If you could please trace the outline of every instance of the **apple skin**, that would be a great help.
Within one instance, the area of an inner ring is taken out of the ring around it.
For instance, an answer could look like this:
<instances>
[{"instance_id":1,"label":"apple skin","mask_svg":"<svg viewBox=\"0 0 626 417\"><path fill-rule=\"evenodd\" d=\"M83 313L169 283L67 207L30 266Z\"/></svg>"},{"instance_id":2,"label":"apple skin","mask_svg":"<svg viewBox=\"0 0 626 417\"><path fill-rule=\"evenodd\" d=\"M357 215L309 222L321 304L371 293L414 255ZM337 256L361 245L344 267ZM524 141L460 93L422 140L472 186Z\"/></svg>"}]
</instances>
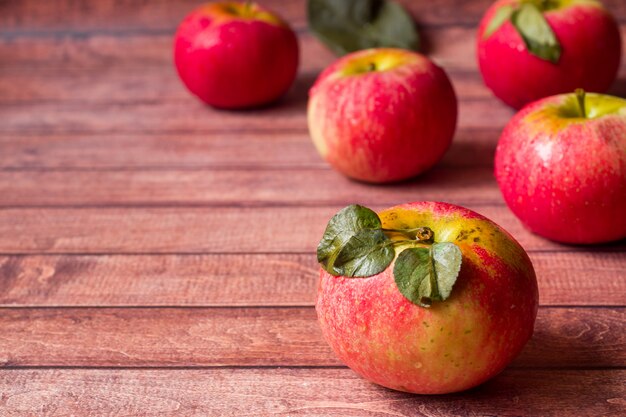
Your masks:
<instances>
[{"instance_id":1,"label":"apple skin","mask_svg":"<svg viewBox=\"0 0 626 417\"><path fill-rule=\"evenodd\" d=\"M388 48L359 51L345 56L324 70L310 90L308 108L308 124L312 139L320 155L338 171L353 179L374 183L392 182L410 178L428 169L440 160L450 145L456 127L457 111L457 100L452 86L445 72L427 58L419 54L405 50ZM370 63L376 66L376 70L367 70Z\"/></svg>"},{"instance_id":2,"label":"apple skin","mask_svg":"<svg viewBox=\"0 0 626 417\"><path fill-rule=\"evenodd\" d=\"M573 91L578 88L593 92L606 92L615 79L621 58L621 41L619 28L615 20L601 4L595 4L588 1L573 0L570 5L557 10L546 11L544 15L562 48L562 53L557 65L530 54L522 39L509 20L485 40L483 34L497 9L508 4L518 4L519 0L501 0L494 3L485 14L479 26L477 37L477 52L480 71L485 83L499 99L511 107L519 109L528 103L549 96Z\"/></svg>"},{"instance_id":3,"label":"apple skin","mask_svg":"<svg viewBox=\"0 0 626 417\"><path fill-rule=\"evenodd\" d=\"M440 202L417 202L394 207L379 213L384 227L395 228L426 226L433 230L436 242L447 241L457 243L463 254L461 270L449 298L442 302L436 302L429 308L418 307L399 293L393 277L393 264L380 274L366 278L349 278L333 276L321 269L316 308L323 335L338 357L347 365L366 379L392 389L422 394L439 394L461 391L476 386L497 374L517 356L532 334L538 306L538 292L536 278L531 262L522 247L507 232L485 217L462 207Z\"/></svg>"},{"instance_id":4,"label":"apple skin","mask_svg":"<svg viewBox=\"0 0 626 417\"><path fill-rule=\"evenodd\" d=\"M207 4L190 13L181 23L175 36L174 47L174 61L180 78L189 90L207 104L220 108L229 109L245 108L263 105L276 100L288 90L295 78L298 66L299 52L296 36L290 27L274 14L254 4L246 5L244 3L223 2Z\"/></svg>"},{"instance_id":5,"label":"apple skin","mask_svg":"<svg viewBox=\"0 0 626 417\"><path fill-rule=\"evenodd\" d=\"M605 95L587 94L586 99L588 114L596 116L586 119L575 117L562 117L567 112L576 114L577 104L575 94L565 94L546 98L526 106L511 119L503 131L497 147L495 161L495 175L506 203L527 228L544 237L565 243L590 244L618 240L626 237L626 100Z\"/></svg>"}]
</instances>

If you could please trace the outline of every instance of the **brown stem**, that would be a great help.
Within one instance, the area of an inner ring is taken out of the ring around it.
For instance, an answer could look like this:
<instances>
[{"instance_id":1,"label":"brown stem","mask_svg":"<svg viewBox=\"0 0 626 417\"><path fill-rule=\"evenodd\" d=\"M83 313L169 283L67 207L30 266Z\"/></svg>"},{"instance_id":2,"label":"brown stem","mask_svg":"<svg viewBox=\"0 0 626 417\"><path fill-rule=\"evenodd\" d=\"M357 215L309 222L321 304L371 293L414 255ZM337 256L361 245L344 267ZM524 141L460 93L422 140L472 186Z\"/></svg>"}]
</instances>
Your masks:
<instances>
[{"instance_id":1,"label":"brown stem","mask_svg":"<svg viewBox=\"0 0 626 417\"><path fill-rule=\"evenodd\" d=\"M434 239L434 233L431 228L425 227L421 227L417 229L416 234L416 240L423 243L433 243Z\"/></svg>"}]
</instances>

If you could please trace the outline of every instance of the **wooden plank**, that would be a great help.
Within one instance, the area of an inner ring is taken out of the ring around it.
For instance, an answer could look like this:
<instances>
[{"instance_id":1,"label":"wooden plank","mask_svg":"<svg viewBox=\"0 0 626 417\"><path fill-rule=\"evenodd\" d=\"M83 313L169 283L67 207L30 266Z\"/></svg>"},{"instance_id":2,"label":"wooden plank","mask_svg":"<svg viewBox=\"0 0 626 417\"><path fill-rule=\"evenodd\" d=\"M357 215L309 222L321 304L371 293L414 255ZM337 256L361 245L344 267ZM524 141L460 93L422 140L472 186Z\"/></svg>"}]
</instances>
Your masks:
<instances>
[{"instance_id":1,"label":"wooden plank","mask_svg":"<svg viewBox=\"0 0 626 417\"><path fill-rule=\"evenodd\" d=\"M155 169L240 168L324 168L328 166L318 155L307 132L258 132L242 133L225 131L206 134L147 134L139 132L135 134L66 134L54 135L44 132L37 134L0 134L0 169L40 168L51 169ZM440 163L442 167L492 166L497 141L500 134L499 129L461 129L457 131L452 145Z\"/></svg>"},{"instance_id":2,"label":"wooden plank","mask_svg":"<svg viewBox=\"0 0 626 417\"><path fill-rule=\"evenodd\" d=\"M228 111L211 109L195 100L180 102L89 103L56 103L52 102L30 103L18 103L0 106L0 119L4 121L0 126L0 132L9 133L140 133L162 133L177 134L222 132L229 130L237 132L279 132L290 131L305 132L307 128L306 112L307 92L303 90L286 96L274 106L246 111ZM480 99L461 99L459 101L460 112L457 127L462 128L483 128L487 126L497 129L502 129L515 112L501 103L490 98Z\"/></svg>"},{"instance_id":3,"label":"wooden plank","mask_svg":"<svg viewBox=\"0 0 626 417\"><path fill-rule=\"evenodd\" d=\"M83 31L104 30L116 32L134 30L143 30L147 31L164 30L173 31L184 16L199 5L197 1L187 0L172 2L163 1L151 2L140 0L129 1L119 0L108 0L89 3L88 5L67 0L57 1L53 4L31 0L0 2L0 27L5 31L25 30L50 31ZM400 0L415 17L419 26L424 27L435 25L476 25L491 2L490 0L469 1L453 0L439 0L436 8L427 2ZM306 27L306 10L304 1L296 1L262 0L258 3L276 11L294 27L300 29ZM602 0L607 8L620 20L626 20L626 6L619 0Z\"/></svg>"},{"instance_id":4,"label":"wooden plank","mask_svg":"<svg viewBox=\"0 0 626 417\"><path fill-rule=\"evenodd\" d=\"M446 200L460 204L499 204L503 201L490 166L462 169L437 167L414 180L384 187L377 187L352 181L330 169L249 170L137 171L10 171L0 172L0 206L47 206L168 205L256 205L261 204L284 205L348 205L356 201L371 205L393 205L399 201L420 200ZM45 192L41 191L45 183ZM329 187L322 184L334 184Z\"/></svg>"},{"instance_id":5,"label":"wooden plank","mask_svg":"<svg viewBox=\"0 0 626 417\"><path fill-rule=\"evenodd\" d=\"M623 415L626 380L626 370L573 371L569 370L508 370L478 388L462 393L434 396L419 396L385 389L367 382L348 369L297 369L119 370L74 369L70 370L0 370L0 404L9 416L28 415L63 416L78 415L149 415L222 416L261 416L278 415L319 417L326 416L412 416L444 417L453 416L518 416L539 417L596 416L617 417Z\"/></svg>"},{"instance_id":6,"label":"wooden plank","mask_svg":"<svg viewBox=\"0 0 626 417\"><path fill-rule=\"evenodd\" d=\"M328 207L149 207L81 208L26 208L0 209L0 254L67 253L97 254L106 253L313 253L328 221L342 206ZM526 250L562 250L566 248L583 251L584 247L575 247L557 244L527 232L506 206L479 206L469 205L469 207L498 223L512 234ZM604 245L602 249L622 251L625 241ZM373 205L373 209L385 208Z\"/></svg>"},{"instance_id":7,"label":"wooden plank","mask_svg":"<svg viewBox=\"0 0 626 417\"><path fill-rule=\"evenodd\" d=\"M236 167L278 168L291 167L311 168L327 166L314 149L307 131L278 133L258 132L242 133L225 131L206 134L148 134L139 132L135 134L68 134L54 135L47 133L35 134L17 133L0 135L0 169L36 168L67 169L138 169ZM477 145L494 150L499 133L495 131L483 132L478 130L475 134L457 135L458 141L462 137L474 138ZM462 145L466 150L470 145Z\"/></svg>"},{"instance_id":8,"label":"wooden plank","mask_svg":"<svg viewBox=\"0 0 626 417\"><path fill-rule=\"evenodd\" d=\"M260 306L312 306L315 300L319 267L313 253L307 254L163 255L117 255L95 256L84 255L22 256L0 256L0 306ZM530 252L530 256L537 274L541 305L592 305L615 306L626 305L626 252Z\"/></svg>"},{"instance_id":9,"label":"wooden plank","mask_svg":"<svg viewBox=\"0 0 626 417\"><path fill-rule=\"evenodd\" d=\"M171 79L174 75L172 60L172 34L149 34L133 33L122 36L104 33L92 33L79 36L69 34L50 36L0 36L0 74L17 74L25 72L40 71L47 74L70 70L90 70L76 81L86 83L90 74L92 82L97 82L97 77L93 77L94 71L108 75L117 71L130 71L134 69L145 69L144 76L151 77L159 75L165 79ZM475 49L475 27L442 26L430 28L423 31L424 37L428 39L428 48L424 52L453 75L457 72L477 72ZM299 77L302 82L312 83L318 72L337 58L309 32L298 33L301 54L300 58ZM177 88L180 93L184 90L178 81L172 85L153 85L156 90ZM626 74L626 62L622 62L620 73L623 78ZM626 23L620 26L622 38L626 37ZM140 79L134 77L128 86L131 90L134 83L141 83ZM626 55L626 44L622 44L622 55Z\"/></svg>"},{"instance_id":10,"label":"wooden plank","mask_svg":"<svg viewBox=\"0 0 626 417\"><path fill-rule=\"evenodd\" d=\"M3 333L0 339L0 366L9 367L40 366L142 366L335 366L340 364L322 337L313 307L288 308L84 308L20 309L4 308L0 317ZM512 367L582 368L621 367L626 361L626 308L541 308L537 319L534 336Z\"/></svg>"},{"instance_id":11,"label":"wooden plank","mask_svg":"<svg viewBox=\"0 0 626 417\"><path fill-rule=\"evenodd\" d=\"M339 415L348 416L458 416L482 415L519 416L522 409L525 416L621 416L623 411L624 383L626 372L621 370L575 371L509 370L476 389L463 393L440 396L418 396L384 389L369 383L347 369L216 369L185 371L180 370L8 370L0 371L0 387L4 394L2 403L9 415L29 413L58 416L132 414L205 416L210 415L231 416L290 415L323 416ZM581 385L595 388L580 390Z\"/></svg>"},{"instance_id":12,"label":"wooden plank","mask_svg":"<svg viewBox=\"0 0 626 417\"><path fill-rule=\"evenodd\" d=\"M188 102L193 98L180 82L171 65L165 65L148 71L143 67L131 67L127 68L115 66L99 71L99 76L94 78L92 69L70 68L51 71L46 68L33 69L25 71L18 69L0 72L0 105L19 104L45 102L83 103L87 104L110 103L137 103L157 101L162 102ZM491 93L484 84L479 72L456 71L449 74L458 94L466 99L483 99L492 97ZM299 74L287 98L305 96L317 76L318 70Z\"/></svg>"}]
</instances>

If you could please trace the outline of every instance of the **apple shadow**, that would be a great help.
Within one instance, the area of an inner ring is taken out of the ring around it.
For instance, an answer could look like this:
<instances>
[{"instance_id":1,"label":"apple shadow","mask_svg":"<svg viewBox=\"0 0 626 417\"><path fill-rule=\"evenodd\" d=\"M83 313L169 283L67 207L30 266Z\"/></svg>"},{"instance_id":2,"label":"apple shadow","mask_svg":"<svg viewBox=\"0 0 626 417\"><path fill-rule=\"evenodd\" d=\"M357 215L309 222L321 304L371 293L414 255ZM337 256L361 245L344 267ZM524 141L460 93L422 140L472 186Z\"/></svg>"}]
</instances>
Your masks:
<instances>
[{"instance_id":1,"label":"apple shadow","mask_svg":"<svg viewBox=\"0 0 626 417\"><path fill-rule=\"evenodd\" d=\"M225 113L251 113L271 111L279 109L289 109L290 111L299 112L306 111L306 107L308 100L308 93L311 87L314 83L318 74L308 73L299 73L288 91L282 96L270 102L258 105L241 108L230 109L206 105L208 108Z\"/></svg>"},{"instance_id":2,"label":"apple shadow","mask_svg":"<svg viewBox=\"0 0 626 417\"><path fill-rule=\"evenodd\" d=\"M305 106L308 101L308 92L315 82L319 74L306 72L307 73L299 73L292 86L288 92L284 96L280 98L276 104L288 106Z\"/></svg>"},{"instance_id":3,"label":"apple shadow","mask_svg":"<svg viewBox=\"0 0 626 417\"><path fill-rule=\"evenodd\" d=\"M619 97L624 98L626 98L626 78L619 78L614 81L614 82L610 89L609 88L608 94Z\"/></svg>"}]
</instances>

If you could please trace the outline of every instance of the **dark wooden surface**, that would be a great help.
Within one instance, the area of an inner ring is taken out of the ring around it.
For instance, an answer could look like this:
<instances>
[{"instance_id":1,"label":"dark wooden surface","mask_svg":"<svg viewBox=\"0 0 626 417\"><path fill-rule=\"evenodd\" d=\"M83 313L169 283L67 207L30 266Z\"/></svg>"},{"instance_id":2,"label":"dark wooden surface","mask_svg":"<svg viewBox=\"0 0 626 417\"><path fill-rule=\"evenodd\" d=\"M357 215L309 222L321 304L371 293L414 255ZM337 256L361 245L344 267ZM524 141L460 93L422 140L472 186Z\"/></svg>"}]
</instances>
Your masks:
<instances>
[{"instance_id":1,"label":"dark wooden surface","mask_svg":"<svg viewBox=\"0 0 626 417\"><path fill-rule=\"evenodd\" d=\"M172 34L178 22L197 2L100 0L90 1L0 1L0 357L0 416L92 416L109 415L260 416L272 415L351 416L622 416L626 414L626 242L592 248L558 245L528 233L504 205L492 175L492 159L499 132L513 112L493 98L478 76L474 56L474 29L489 1L405 1L419 22L428 53L449 71L460 99L460 121L453 147L437 167L420 178L393 186L369 186L347 181L319 159L308 137L305 114L307 91L318 72L334 58L308 33L303 2L262 1L280 11L298 32L302 55L300 73L292 90L275 106L244 112L213 111L192 99L177 79L171 61ZM519 358L498 377L469 392L443 396L414 396L371 385L340 364L320 336L313 307L317 267L313 251L328 218L343 206L357 201L378 208L413 200L443 200L468 206L500 223L526 247L537 270L541 303L534 337ZM616 0L606 2L626 32L626 3ZM611 93L626 96L626 68L623 64Z\"/></svg>"}]
</instances>

